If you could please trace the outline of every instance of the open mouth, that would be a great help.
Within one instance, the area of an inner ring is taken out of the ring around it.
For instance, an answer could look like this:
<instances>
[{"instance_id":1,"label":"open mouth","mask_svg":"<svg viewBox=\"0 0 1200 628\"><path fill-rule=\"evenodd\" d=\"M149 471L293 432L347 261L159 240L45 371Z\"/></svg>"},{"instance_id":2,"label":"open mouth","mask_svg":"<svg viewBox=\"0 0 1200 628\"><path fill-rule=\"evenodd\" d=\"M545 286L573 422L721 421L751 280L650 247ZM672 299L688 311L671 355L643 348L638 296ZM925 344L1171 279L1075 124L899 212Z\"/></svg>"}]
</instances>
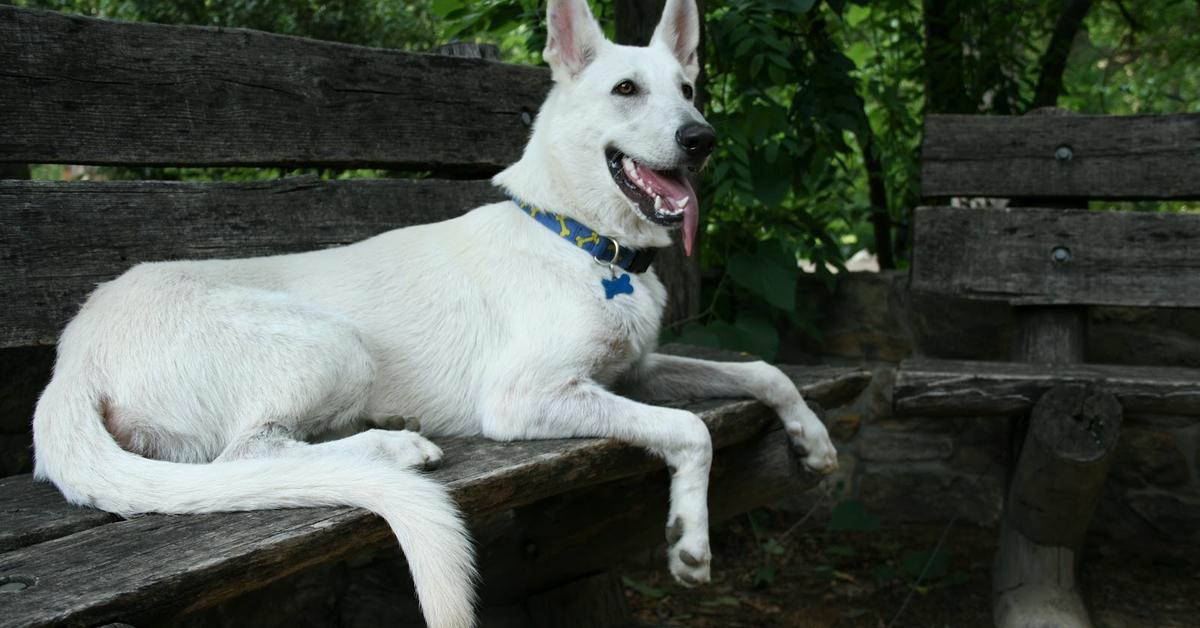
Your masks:
<instances>
[{"instance_id":1,"label":"open mouth","mask_svg":"<svg viewBox=\"0 0 1200 628\"><path fill-rule=\"evenodd\" d=\"M611 175L618 188L634 203L645 219L655 224L671 227L683 225L685 250L690 256L698 218L698 201L691 185L681 170L657 170L640 163L616 148L610 147L606 150L606 161Z\"/></svg>"}]
</instances>

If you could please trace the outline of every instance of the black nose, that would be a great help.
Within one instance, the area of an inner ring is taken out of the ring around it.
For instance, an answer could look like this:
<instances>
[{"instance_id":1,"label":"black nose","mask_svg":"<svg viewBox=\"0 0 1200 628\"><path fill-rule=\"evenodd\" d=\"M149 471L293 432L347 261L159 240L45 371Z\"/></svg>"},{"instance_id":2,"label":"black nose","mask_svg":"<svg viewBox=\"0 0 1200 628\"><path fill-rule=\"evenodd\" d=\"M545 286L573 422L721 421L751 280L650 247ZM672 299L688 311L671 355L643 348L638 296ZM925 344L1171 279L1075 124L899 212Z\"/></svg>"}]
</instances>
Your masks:
<instances>
[{"instance_id":1,"label":"black nose","mask_svg":"<svg viewBox=\"0 0 1200 628\"><path fill-rule=\"evenodd\" d=\"M692 158L702 159L711 154L717 138L712 127L702 123L690 123L678 128L676 135L677 144Z\"/></svg>"}]
</instances>

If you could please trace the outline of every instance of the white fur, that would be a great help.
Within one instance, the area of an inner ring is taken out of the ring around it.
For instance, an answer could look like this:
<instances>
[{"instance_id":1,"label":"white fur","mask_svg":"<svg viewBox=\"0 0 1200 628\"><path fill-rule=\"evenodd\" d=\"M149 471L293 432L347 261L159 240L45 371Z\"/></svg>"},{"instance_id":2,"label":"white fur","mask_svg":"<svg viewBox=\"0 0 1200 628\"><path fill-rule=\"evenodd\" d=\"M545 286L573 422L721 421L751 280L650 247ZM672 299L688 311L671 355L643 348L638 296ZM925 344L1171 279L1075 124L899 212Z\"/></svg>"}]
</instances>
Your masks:
<instances>
[{"instance_id":1,"label":"white fur","mask_svg":"<svg viewBox=\"0 0 1200 628\"><path fill-rule=\"evenodd\" d=\"M427 621L433 628L461 628L474 625L473 558L465 528L445 490L409 469L439 459L437 447L413 433L375 430L320 444L305 443L363 428L364 421L417 416L427 435L481 435L496 439L611 437L648 447L674 468L669 525L671 572L685 584L705 583L709 576L706 494L712 446L704 423L691 412L639 403L610 392L620 385L654 396L750 394L775 407L812 468L831 471L837 461L824 429L783 374L767 364L721 364L654 354L666 293L653 271L631 276L635 292L606 301L600 282L610 272L505 201L479 208L455 220L397 230L345 247L301 254L249 259L142 264L96 290L61 336L55 373L35 412L36 474L57 484L70 501L124 514L147 512L185 513L340 504L364 507L382 515L396 533L410 564ZM685 64L695 56L678 43L699 41L694 0L670 0L655 42L648 48L621 47L604 40L583 0L550 0L551 35L546 54L557 82L540 113L522 159L495 178L496 183L536 205L563 212L630 247L668 245L669 231L646 220L618 190L605 167L603 149L613 143L648 164L669 167L682 159L673 134L681 125L703 119L679 89L695 75ZM645 88L635 102L612 95L613 85L629 77Z\"/></svg>"}]
</instances>

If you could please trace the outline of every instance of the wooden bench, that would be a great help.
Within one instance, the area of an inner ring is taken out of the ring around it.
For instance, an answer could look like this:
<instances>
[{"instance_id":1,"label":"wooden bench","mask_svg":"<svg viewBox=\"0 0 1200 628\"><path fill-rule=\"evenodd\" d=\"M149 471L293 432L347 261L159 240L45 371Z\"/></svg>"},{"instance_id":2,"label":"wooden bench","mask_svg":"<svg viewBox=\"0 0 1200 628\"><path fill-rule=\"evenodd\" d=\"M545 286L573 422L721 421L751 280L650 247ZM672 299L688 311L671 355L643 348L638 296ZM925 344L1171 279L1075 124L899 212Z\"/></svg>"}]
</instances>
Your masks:
<instances>
[{"instance_id":1,"label":"wooden bench","mask_svg":"<svg viewBox=\"0 0 1200 628\"><path fill-rule=\"evenodd\" d=\"M922 191L925 198L1002 197L1010 200L1004 208L921 207L914 211L913 296L932 294L994 301L1015 307L1011 362L1002 363L917 359L901 363L894 390L895 412L910 415L1002 415L1022 417L1013 441L1016 446L994 573L994 620L1001 628L1091 625L1075 583L1076 559L1110 465L1124 415L1200 415L1200 370L1157 366L1086 365L1087 306L1200 307L1200 214L1087 210L1089 199L1132 200L1200 199L1200 115L1092 116L1049 110L1018 117L937 115L927 118L923 150Z\"/></svg>"},{"instance_id":2,"label":"wooden bench","mask_svg":"<svg viewBox=\"0 0 1200 628\"><path fill-rule=\"evenodd\" d=\"M395 227L446 219L502 196L485 179L518 157L550 80L548 70L474 58L413 54L237 30L122 23L0 6L0 163L371 168L408 173L407 178L329 180L308 176L238 183L187 183L152 181L0 181L0 349L50 344L93 286L147 260L255 256L342 245ZM199 611L309 569L369 551L397 552L383 521L364 511L340 507L189 516L147 515L124 521L101 511L68 506L54 488L23 475L0 479L0 626L156 624ZM484 605L516 605L527 625L559 625L586 612L595 627L623 622L623 596L608 603L572 604L573 582L613 583L604 570L629 551L662 543L668 476L660 461L638 449L607 440L542 441L504 444L477 440L445 440L446 464L431 475L447 483L471 523L480 546ZM730 516L815 483L801 472L773 413L752 401L687 401L710 426L716 451L710 502L713 518ZM785 367L808 398L828 407L848 402L866 385L870 373L855 367ZM398 592L407 577L395 571Z\"/></svg>"}]
</instances>

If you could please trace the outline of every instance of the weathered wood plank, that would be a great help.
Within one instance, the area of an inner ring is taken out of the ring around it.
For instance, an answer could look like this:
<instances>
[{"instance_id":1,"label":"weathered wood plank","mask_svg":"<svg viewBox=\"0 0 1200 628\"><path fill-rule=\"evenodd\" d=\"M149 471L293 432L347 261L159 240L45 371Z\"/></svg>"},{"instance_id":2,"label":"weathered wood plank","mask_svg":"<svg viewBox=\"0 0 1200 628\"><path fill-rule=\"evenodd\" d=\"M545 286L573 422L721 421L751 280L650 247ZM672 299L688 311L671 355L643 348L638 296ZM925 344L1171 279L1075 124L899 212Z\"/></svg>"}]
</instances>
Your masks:
<instances>
[{"instance_id":1,"label":"weathered wood plank","mask_svg":"<svg viewBox=\"0 0 1200 628\"><path fill-rule=\"evenodd\" d=\"M495 171L517 159L527 140L529 115L536 113L551 83L546 69L447 56L417 54L303 39L239 29L124 23L0 5L0 58L6 60L0 83L0 162L172 165L279 165L366 166L424 170Z\"/></svg>"},{"instance_id":2,"label":"weathered wood plank","mask_svg":"<svg viewBox=\"0 0 1200 628\"><path fill-rule=\"evenodd\" d=\"M894 408L899 414L931 416L1021 416L1028 413L1043 393L1058 385L1085 385L1094 383L1101 389L1114 395L1121 402L1125 415L1200 415L1200 370L1178 368L1104 365L1063 365L1050 367L1021 363L920 359L904 361L898 370L894 391Z\"/></svg>"},{"instance_id":3,"label":"weathered wood plank","mask_svg":"<svg viewBox=\"0 0 1200 628\"><path fill-rule=\"evenodd\" d=\"M0 552L53 539L114 521L117 517L98 510L72 506L66 503L56 489L48 483L33 482L28 475L0 479L0 519L5 522L0 528ZM848 402L864 389L871 379L870 371L849 367L780 365L781 369L797 384L806 399L826 407L834 407ZM747 406L720 400L690 402L687 406L701 413L719 437L736 441L748 431L758 430L762 422L745 420ZM541 441L500 445L509 464L550 464L542 456L567 456L569 447L582 443L589 447L596 446L594 441ZM478 456L463 443L439 441L446 451L450 466L437 472L448 479L472 473L471 469L482 472L497 465L497 457ZM733 360L755 359L751 356L676 344L661 347L662 352L711 359ZM568 468L555 472L573 473L578 471Z\"/></svg>"},{"instance_id":4,"label":"weathered wood plank","mask_svg":"<svg viewBox=\"0 0 1200 628\"><path fill-rule=\"evenodd\" d=\"M0 555L0 577L22 577L36 583L28 589L4 598L0 626L92 625L122 618L128 614L168 608L180 612L200 608L316 564L329 562L365 547L392 542L384 521L360 509L322 508L188 516L151 515L103 525ZM609 440L583 439L504 443L476 440L442 440L448 465L431 474L449 485L461 508L474 519L558 494L661 468L663 464L640 449ZM763 427L777 420L759 402L710 400L685 404L705 420L719 449L765 437ZM800 390L820 403L814 391L828 388L826 381L799 381ZM863 371L848 367L842 376L865 383Z\"/></svg>"},{"instance_id":5,"label":"weathered wood plank","mask_svg":"<svg viewBox=\"0 0 1200 628\"><path fill-rule=\"evenodd\" d=\"M48 483L32 482L28 475L0 478L0 537L0 552L38 543L115 521L117 516L95 509L75 507L66 503L57 489Z\"/></svg>"},{"instance_id":6,"label":"weathered wood plank","mask_svg":"<svg viewBox=\"0 0 1200 628\"><path fill-rule=\"evenodd\" d=\"M447 219L504 196L486 181L380 180L323 181L311 176L278 180L232 184L152 182L88 182L0 181L0 303L0 347L53 343L58 333L96 283L112 279L139 261L244 257L309 250L350 243L398 227Z\"/></svg>"},{"instance_id":7,"label":"weathered wood plank","mask_svg":"<svg viewBox=\"0 0 1200 628\"><path fill-rule=\"evenodd\" d=\"M968 209L941 207L919 207L914 213L913 291L1004 301L1025 305L1067 305L1071 304L1187 307L1200 305L1200 214L1034 209Z\"/></svg>"},{"instance_id":8,"label":"weathered wood plank","mask_svg":"<svg viewBox=\"0 0 1200 628\"><path fill-rule=\"evenodd\" d=\"M1200 128L1200 114L1109 116L1082 115L1060 116L1013 116L933 115L926 117L922 157L922 193L924 197L967 196L1121 199L1171 199L1200 198Z\"/></svg>"},{"instance_id":9,"label":"weathered wood plank","mask_svg":"<svg viewBox=\"0 0 1200 628\"><path fill-rule=\"evenodd\" d=\"M25 576L37 584L5 600L0 626L41 626L54 623L89 624L110 621L128 614L167 608L180 611L205 606L319 563L329 562L367 546L392 542L383 521L359 509L329 508L189 516L150 515L106 525L98 519L89 523L99 526L0 555L0 576ZM662 463L638 448L602 439L500 443L467 439L442 440L447 464L431 475L448 484L462 510L475 519L565 492L662 468ZM772 414L758 402L709 400L685 404L704 418L719 451L771 437L772 447L782 447L779 429L763 435L763 426L777 424ZM791 369L790 374L806 398L832 406L854 388L862 390L871 373L850 366L835 373L827 369ZM51 522L43 521L13 535L33 539L49 538L56 530ZM4 488L18 496L30 488L28 476L11 480ZM96 510L63 507L68 512L80 509L80 519Z\"/></svg>"}]
</instances>

